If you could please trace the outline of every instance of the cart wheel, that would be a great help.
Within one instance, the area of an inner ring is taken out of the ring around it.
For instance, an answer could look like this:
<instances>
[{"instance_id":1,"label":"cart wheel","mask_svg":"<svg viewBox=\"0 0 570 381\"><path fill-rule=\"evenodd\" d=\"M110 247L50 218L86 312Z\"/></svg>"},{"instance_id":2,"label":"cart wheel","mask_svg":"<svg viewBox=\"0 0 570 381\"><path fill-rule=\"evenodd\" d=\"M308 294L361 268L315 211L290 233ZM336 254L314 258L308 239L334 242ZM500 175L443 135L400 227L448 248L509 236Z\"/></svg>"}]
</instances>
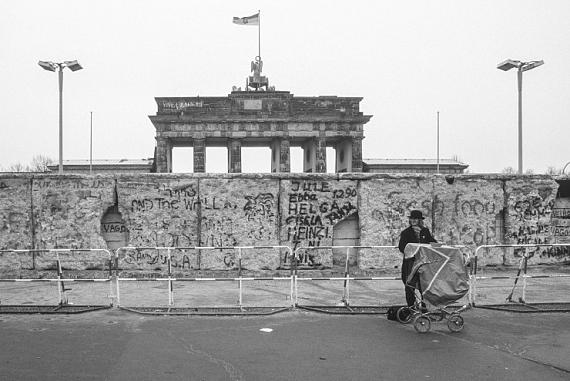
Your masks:
<instances>
[{"instance_id":1,"label":"cart wheel","mask_svg":"<svg viewBox=\"0 0 570 381\"><path fill-rule=\"evenodd\" d=\"M408 307L402 307L397 310L396 317L399 322L403 324L407 324L410 323L413 317L413 311Z\"/></svg>"},{"instance_id":2,"label":"cart wheel","mask_svg":"<svg viewBox=\"0 0 570 381\"><path fill-rule=\"evenodd\" d=\"M429 318L425 316L421 315L420 315L415 318L414 323L414 327L417 332L421 333L425 333L429 331L431 326L431 323Z\"/></svg>"},{"instance_id":3,"label":"cart wheel","mask_svg":"<svg viewBox=\"0 0 570 381\"><path fill-rule=\"evenodd\" d=\"M458 332L462 330L464 326L464 319L459 315L451 315L448 319L447 323L448 327L451 332Z\"/></svg>"}]
</instances>

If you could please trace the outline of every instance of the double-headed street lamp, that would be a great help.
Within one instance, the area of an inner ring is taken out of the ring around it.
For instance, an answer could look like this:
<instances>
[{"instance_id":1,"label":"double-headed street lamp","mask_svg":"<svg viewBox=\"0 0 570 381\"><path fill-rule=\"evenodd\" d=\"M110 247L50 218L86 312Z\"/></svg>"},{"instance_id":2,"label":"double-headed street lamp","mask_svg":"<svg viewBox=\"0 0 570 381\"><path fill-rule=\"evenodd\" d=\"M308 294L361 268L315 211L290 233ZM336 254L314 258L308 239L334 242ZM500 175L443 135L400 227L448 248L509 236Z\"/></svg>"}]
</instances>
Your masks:
<instances>
[{"instance_id":1,"label":"double-headed street lamp","mask_svg":"<svg viewBox=\"0 0 570 381\"><path fill-rule=\"evenodd\" d=\"M544 64L544 60L536 61L523 62L521 61L508 59L498 64L497 68L504 71L507 71L513 68L517 68L518 97L518 173L519 175L523 173L522 154L522 73Z\"/></svg>"},{"instance_id":2,"label":"double-headed street lamp","mask_svg":"<svg viewBox=\"0 0 570 381\"><path fill-rule=\"evenodd\" d=\"M38 63L43 69L54 72L58 69L59 85L59 168L58 173L59 175L63 174L63 119L62 112L63 104L62 100L63 86L63 68L67 67L68 68L73 71L76 71L82 69L82 66L75 59L74 61L65 61L61 63L56 63L49 61L39 61Z\"/></svg>"}]
</instances>

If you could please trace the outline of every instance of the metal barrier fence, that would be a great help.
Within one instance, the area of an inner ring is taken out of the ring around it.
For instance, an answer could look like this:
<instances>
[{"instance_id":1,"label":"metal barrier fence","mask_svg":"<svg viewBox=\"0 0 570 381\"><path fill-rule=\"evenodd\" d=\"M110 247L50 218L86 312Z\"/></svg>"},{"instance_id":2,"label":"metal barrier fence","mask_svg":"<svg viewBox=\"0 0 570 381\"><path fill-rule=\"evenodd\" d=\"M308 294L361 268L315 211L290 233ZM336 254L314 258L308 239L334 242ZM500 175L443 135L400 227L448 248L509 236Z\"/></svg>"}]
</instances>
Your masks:
<instances>
[{"instance_id":1,"label":"metal barrier fence","mask_svg":"<svg viewBox=\"0 0 570 381\"><path fill-rule=\"evenodd\" d=\"M288 246L247 246L225 247L124 247L116 250L114 254L105 249L66 249L0 250L0 253L32 254L31 268L37 270L35 261L43 261L44 270L56 270L57 276L53 278L41 278L25 279L1 278L0 282L56 282L58 287L59 305L65 305L69 302L65 283L80 282L109 282L109 297L112 305L121 306L120 282L166 282L168 291L168 306L174 306L175 296L173 284L177 282L236 282L239 290L238 306L243 307L243 296L244 282L253 281L286 281L289 285L287 292L291 307L299 305L299 282L322 281L343 281L342 304L346 306L350 305L350 287L352 281L400 281L400 276L350 276L350 250L371 249L375 250L386 249L397 249L393 246L335 246L301 247L294 251ZM512 289L507 298L508 302L512 301L513 292L518 284L522 284L522 295L519 301L526 304L528 280L532 279L563 278L570 278L570 274L549 274L531 275L527 273L528 261L531 256L526 252L521 256L516 276L493 275L489 276L478 274L482 250L497 248L526 249L545 247L570 247L570 243L560 244L482 245L476 248L475 253L471 260L469 302L473 306L479 303L477 291L482 282L497 280L513 280ZM177 276L173 275L172 255L177 250L213 251L226 250L237 251L236 269L237 277L191 277ZM280 277L242 277L242 256L244 250L259 250L261 249L278 250L281 258L281 250L287 251L287 258L292 258L290 276ZM127 250L151 250L166 251L167 277L150 278L120 277L119 255ZM346 250L344 262L344 276L334 277L299 277L298 272L298 263L303 251L314 250L336 250ZM108 264L108 278L65 278L60 253L97 252L104 253ZM56 254L54 259L37 256L42 252ZM456 246L462 248L466 246Z\"/></svg>"},{"instance_id":2,"label":"metal barrier fence","mask_svg":"<svg viewBox=\"0 0 570 381\"><path fill-rule=\"evenodd\" d=\"M522 278L522 293L519 302L526 303L527 283L527 279L569 278L570 274L532 275L527 274L529 256L526 250L530 248L551 247L570 247L570 243L564 244L515 244L493 245L482 245L476 248L474 258L474 263L472 267L470 294L470 302L474 307L476 303L477 288L479 281L502 280L506 280L513 279L514 281L510 292L505 301L512 302L514 292L520 278ZM479 254L481 250L494 248L511 248L516 249L518 248L525 249L525 253L521 257L516 276L479 276L478 272Z\"/></svg>"},{"instance_id":3,"label":"metal barrier fence","mask_svg":"<svg viewBox=\"0 0 570 381\"><path fill-rule=\"evenodd\" d=\"M271 249L286 250L289 257L293 254L290 246L242 246L220 247L122 247L116 250L116 270L119 271L118 262L119 264L119 253L128 250L155 250L162 251L166 250L167 254L167 265L168 273L166 278L152 278L148 279L142 278L129 278L116 276L116 290L117 306L120 306L120 281L129 281L133 282L148 281L166 282L168 290L168 307L174 306L174 291L173 282L209 282L224 281L222 282L234 281L238 283L239 293L238 306L243 308L243 282L250 281L255 281L278 280L290 282L290 291L289 296L291 301L293 301L293 291L294 277L293 273L288 277L242 277L242 250L249 250ZM228 250L237 250L238 254L237 263L238 269L238 277L225 278L191 277L193 278L183 277L173 277L172 266L172 252L176 250L193 250L197 251Z\"/></svg>"},{"instance_id":4,"label":"metal barrier fence","mask_svg":"<svg viewBox=\"0 0 570 381\"><path fill-rule=\"evenodd\" d=\"M0 254L7 253L28 254L32 254L32 268L35 268L35 253L55 253L55 263L54 263L57 274L57 278L1 278L0 282L24 282L28 283L33 282L57 282L59 299L59 305L65 305L69 303L68 298L65 292L71 290L65 287L65 282L109 282L110 286L110 292L108 296L111 300L111 306L114 297L113 292L113 287L111 282L112 276L112 255L110 251L106 249L93 249L38 249L26 250L22 249L10 250L0 250ZM60 253L73 253L76 252L101 252L107 254L108 260L109 278L65 278L63 272L63 268L60 257ZM47 266L49 270L51 266Z\"/></svg>"},{"instance_id":5,"label":"metal barrier fence","mask_svg":"<svg viewBox=\"0 0 570 381\"><path fill-rule=\"evenodd\" d=\"M346 249L346 254L344 264L344 277L299 277L297 274L297 266L295 265L295 276L294 280L295 300L295 305L298 305L298 281L343 281L343 294L340 302L346 306L350 306L350 281L369 281L373 280L382 281L388 281L401 280L401 277L351 277L349 270L349 261L351 249L399 249L394 246L371 246L349 245L343 245L341 246L326 246L304 247L300 247L295 250L295 264L299 261L301 251L314 250L323 250Z\"/></svg>"}]
</instances>

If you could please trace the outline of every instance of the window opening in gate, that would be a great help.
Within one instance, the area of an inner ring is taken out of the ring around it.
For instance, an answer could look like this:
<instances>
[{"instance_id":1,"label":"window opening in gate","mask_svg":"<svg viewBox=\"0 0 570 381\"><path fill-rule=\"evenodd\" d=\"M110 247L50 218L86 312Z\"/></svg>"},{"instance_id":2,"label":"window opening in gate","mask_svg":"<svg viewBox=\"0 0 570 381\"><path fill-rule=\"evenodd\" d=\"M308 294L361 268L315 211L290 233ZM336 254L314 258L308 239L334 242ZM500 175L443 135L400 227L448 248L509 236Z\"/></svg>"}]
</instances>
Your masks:
<instances>
[{"instance_id":1,"label":"window opening in gate","mask_svg":"<svg viewBox=\"0 0 570 381\"><path fill-rule=\"evenodd\" d=\"M191 173L194 171L193 166L193 160L194 162L193 154L194 150L193 147L173 147L172 152L172 173Z\"/></svg>"},{"instance_id":2,"label":"window opening in gate","mask_svg":"<svg viewBox=\"0 0 570 381\"><path fill-rule=\"evenodd\" d=\"M242 173L271 173L271 149L268 147L246 147L242 146L241 151L241 163Z\"/></svg>"},{"instance_id":3,"label":"window opening in gate","mask_svg":"<svg viewBox=\"0 0 570 381\"><path fill-rule=\"evenodd\" d=\"M304 153L302 148L300 147L295 147L291 146L290 149L290 169L291 173L302 173L303 171L303 165Z\"/></svg>"},{"instance_id":4,"label":"window opening in gate","mask_svg":"<svg viewBox=\"0 0 570 381\"><path fill-rule=\"evenodd\" d=\"M228 151L227 147L206 147L206 158L205 156L206 172L209 173L228 173Z\"/></svg>"},{"instance_id":5,"label":"window opening in gate","mask_svg":"<svg viewBox=\"0 0 570 381\"><path fill-rule=\"evenodd\" d=\"M326 173L336 173L336 150L332 147L326 147Z\"/></svg>"}]
</instances>

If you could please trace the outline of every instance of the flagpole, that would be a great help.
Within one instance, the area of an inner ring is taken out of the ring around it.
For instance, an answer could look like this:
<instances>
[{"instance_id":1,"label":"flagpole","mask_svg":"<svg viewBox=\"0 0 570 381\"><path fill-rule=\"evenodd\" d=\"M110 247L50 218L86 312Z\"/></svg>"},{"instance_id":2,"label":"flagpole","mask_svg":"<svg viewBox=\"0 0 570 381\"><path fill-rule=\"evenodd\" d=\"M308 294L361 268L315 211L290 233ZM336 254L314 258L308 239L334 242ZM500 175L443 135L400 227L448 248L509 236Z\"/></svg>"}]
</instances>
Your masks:
<instances>
[{"instance_id":1,"label":"flagpole","mask_svg":"<svg viewBox=\"0 0 570 381\"><path fill-rule=\"evenodd\" d=\"M260 40L260 29L261 21L260 10L258 10L258 16L259 20L258 27L258 55L261 61L261 50L260 45L261 47Z\"/></svg>"}]
</instances>

